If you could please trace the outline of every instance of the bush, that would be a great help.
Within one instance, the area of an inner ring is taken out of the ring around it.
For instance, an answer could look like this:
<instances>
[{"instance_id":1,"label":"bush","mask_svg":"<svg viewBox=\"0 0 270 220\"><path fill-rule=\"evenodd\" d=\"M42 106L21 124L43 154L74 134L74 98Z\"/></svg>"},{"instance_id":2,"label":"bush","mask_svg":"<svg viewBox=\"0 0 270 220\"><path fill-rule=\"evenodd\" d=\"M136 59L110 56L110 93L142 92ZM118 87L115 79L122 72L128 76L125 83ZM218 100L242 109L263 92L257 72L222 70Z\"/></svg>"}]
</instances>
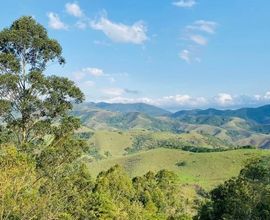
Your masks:
<instances>
[{"instance_id":1,"label":"bush","mask_svg":"<svg viewBox=\"0 0 270 220\"><path fill-rule=\"evenodd\" d=\"M180 161L176 163L176 166L181 167L182 167L187 165L187 162L185 161Z\"/></svg>"}]
</instances>

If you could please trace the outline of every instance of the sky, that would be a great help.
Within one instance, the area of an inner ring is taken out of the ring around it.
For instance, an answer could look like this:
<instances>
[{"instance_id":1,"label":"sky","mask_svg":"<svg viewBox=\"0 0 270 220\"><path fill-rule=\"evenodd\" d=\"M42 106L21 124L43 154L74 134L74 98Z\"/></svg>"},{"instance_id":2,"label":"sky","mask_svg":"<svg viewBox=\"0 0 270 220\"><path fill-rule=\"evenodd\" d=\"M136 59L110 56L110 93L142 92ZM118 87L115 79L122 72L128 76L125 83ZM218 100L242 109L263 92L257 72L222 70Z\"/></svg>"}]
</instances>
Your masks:
<instances>
[{"instance_id":1,"label":"sky","mask_svg":"<svg viewBox=\"0 0 270 220\"><path fill-rule=\"evenodd\" d=\"M13 21L21 16L26 15L32 16L47 29L50 37L58 40L63 48L63 54L67 63L62 67L54 63L49 64L46 74L53 74L70 78L82 89L86 96L86 100L96 102L104 101L114 103L132 103L141 102L158 106L173 111L185 109L216 107L222 109L259 106L270 103L270 0L127 0L79 0L75 1L65 0L9 0L1 2L0 29L10 26Z\"/></svg>"}]
</instances>

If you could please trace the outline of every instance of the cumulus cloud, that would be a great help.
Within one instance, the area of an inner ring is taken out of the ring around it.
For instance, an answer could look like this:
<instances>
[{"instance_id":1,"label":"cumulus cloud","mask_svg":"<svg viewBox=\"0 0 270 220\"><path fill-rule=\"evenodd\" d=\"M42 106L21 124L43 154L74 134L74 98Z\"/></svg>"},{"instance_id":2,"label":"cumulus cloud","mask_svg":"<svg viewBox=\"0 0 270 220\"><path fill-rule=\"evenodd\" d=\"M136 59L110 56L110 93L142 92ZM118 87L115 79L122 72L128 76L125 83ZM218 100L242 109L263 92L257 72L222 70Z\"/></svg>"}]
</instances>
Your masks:
<instances>
[{"instance_id":1,"label":"cumulus cloud","mask_svg":"<svg viewBox=\"0 0 270 220\"><path fill-rule=\"evenodd\" d=\"M230 105L233 103L233 97L229 94L225 93L221 93L216 96L218 97L215 97L215 99L218 104L223 106Z\"/></svg>"},{"instance_id":2,"label":"cumulus cloud","mask_svg":"<svg viewBox=\"0 0 270 220\"><path fill-rule=\"evenodd\" d=\"M196 5L196 1L194 0L179 0L181 1L173 2L173 6L174 5L178 7L187 8L191 8Z\"/></svg>"},{"instance_id":3,"label":"cumulus cloud","mask_svg":"<svg viewBox=\"0 0 270 220\"><path fill-rule=\"evenodd\" d=\"M93 79L94 76L95 81L104 82L108 81L107 82L111 83L111 84L116 82L118 77L122 77L127 76L120 73L113 74L105 73L105 71L103 69L95 67L86 67L72 73L72 76L73 80L79 83L84 82L90 79ZM132 91L131 89L130 93Z\"/></svg>"},{"instance_id":4,"label":"cumulus cloud","mask_svg":"<svg viewBox=\"0 0 270 220\"><path fill-rule=\"evenodd\" d=\"M155 98L143 97L135 98L123 97L123 92L121 95L117 95L114 92L115 96L113 97L102 101L113 103L144 103L161 107L169 109L191 108L195 108L200 106L204 106L207 104L207 100L205 98L201 97L192 97L188 95L180 95L180 94L172 96L166 96L159 98Z\"/></svg>"},{"instance_id":5,"label":"cumulus cloud","mask_svg":"<svg viewBox=\"0 0 270 220\"><path fill-rule=\"evenodd\" d=\"M148 39L146 34L147 30L146 26L141 21L134 23L135 24L129 26L121 23L117 23L110 21L107 17L103 16L99 19L91 22L90 25L93 29L102 31L105 35L113 41L115 42L122 43L126 43L141 44L144 42Z\"/></svg>"},{"instance_id":6,"label":"cumulus cloud","mask_svg":"<svg viewBox=\"0 0 270 220\"><path fill-rule=\"evenodd\" d=\"M189 95L185 94L187 95L176 94L178 95L168 96L166 96L160 99L156 100L159 106L165 106L169 107L178 106L183 106L196 107L205 105L207 102L206 98L202 97L193 97Z\"/></svg>"},{"instance_id":7,"label":"cumulus cloud","mask_svg":"<svg viewBox=\"0 0 270 220\"><path fill-rule=\"evenodd\" d=\"M68 26L64 23L62 22L60 18L56 13L51 12L50 11L47 15L49 19L49 27L56 30L67 30L68 28Z\"/></svg>"},{"instance_id":8,"label":"cumulus cloud","mask_svg":"<svg viewBox=\"0 0 270 220\"><path fill-rule=\"evenodd\" d=\"M87 67L88 68L83 68L82 71L84 73L89 74L96 77L100 77L100 76L104 75L104 71L103 70L99 68Z\"/></svg>"},{"instance_id":9,"label":"cumulus cloud","mask_svg":"<svg viewBox=\"0 0 270 220\"><path fill-rule=\"evenodd\" d=\"M67 3L65 6L66 12L71 15L75 17L78 17L79 18L83 16L83 13L80 7L77 3Z\"/></svg>"}]
</instances>

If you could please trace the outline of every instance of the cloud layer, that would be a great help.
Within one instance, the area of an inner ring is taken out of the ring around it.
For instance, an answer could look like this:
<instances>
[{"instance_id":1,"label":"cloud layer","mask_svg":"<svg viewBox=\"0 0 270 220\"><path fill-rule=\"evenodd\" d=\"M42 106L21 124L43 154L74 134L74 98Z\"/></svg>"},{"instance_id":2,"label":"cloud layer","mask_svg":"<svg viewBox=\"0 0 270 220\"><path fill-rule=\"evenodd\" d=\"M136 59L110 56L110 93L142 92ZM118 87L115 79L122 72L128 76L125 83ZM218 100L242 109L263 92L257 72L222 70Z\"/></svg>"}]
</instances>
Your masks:
<instances>
[{"instance_id":1,"label":"cloud layer","mask_svg":"<svg viewBox=\"0 0 270 220\"><path fill-rule=\"evenodd\" d=\"M123 96L126 90L117 89L106 91L111 93L112 97L102 100L103 101L113 103L144 103L153 105L161 107L170 110L175 111L183 109L206 108L212 107L217 108L225 109L230 108L237 108L249 106L258 106L270 103L270 91L262 95L255 95L251 96L243 95L233 95L226 93L220 93L213 97L193 97L187 94L181 94L166 96L159 98L142 97L136 98L132 98Z\"/></svg>"}]
</instances>

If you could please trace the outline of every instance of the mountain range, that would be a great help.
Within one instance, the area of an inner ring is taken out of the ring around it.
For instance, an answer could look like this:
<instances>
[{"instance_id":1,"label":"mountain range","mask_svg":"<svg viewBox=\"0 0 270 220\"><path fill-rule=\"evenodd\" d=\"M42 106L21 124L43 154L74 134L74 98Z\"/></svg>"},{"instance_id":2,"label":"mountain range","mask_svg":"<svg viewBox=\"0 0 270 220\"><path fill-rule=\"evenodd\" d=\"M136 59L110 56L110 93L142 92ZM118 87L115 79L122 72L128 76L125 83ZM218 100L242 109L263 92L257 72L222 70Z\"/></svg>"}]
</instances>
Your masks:
<instances>
[{"instance_id":1,"label":"mountain range","mask_svg":"<svg viewBox=\"0 0 270 220\"><path fill-rule=\"evenodd\" d=\"M223 110L211 109L201 110L197 109L193 110L183 110L173 113L157 107L143 103L125 104L95 103L90 103L75 105L72 114L80 118L84 126L93 130L117 130L122 131L139 130L155 131L177 133L189 133L209 135L238 146L243 146L250 145L262 148L270 148L270 105L254 108L245 108L234 110Z\"/></svg>"}]
</instances>

